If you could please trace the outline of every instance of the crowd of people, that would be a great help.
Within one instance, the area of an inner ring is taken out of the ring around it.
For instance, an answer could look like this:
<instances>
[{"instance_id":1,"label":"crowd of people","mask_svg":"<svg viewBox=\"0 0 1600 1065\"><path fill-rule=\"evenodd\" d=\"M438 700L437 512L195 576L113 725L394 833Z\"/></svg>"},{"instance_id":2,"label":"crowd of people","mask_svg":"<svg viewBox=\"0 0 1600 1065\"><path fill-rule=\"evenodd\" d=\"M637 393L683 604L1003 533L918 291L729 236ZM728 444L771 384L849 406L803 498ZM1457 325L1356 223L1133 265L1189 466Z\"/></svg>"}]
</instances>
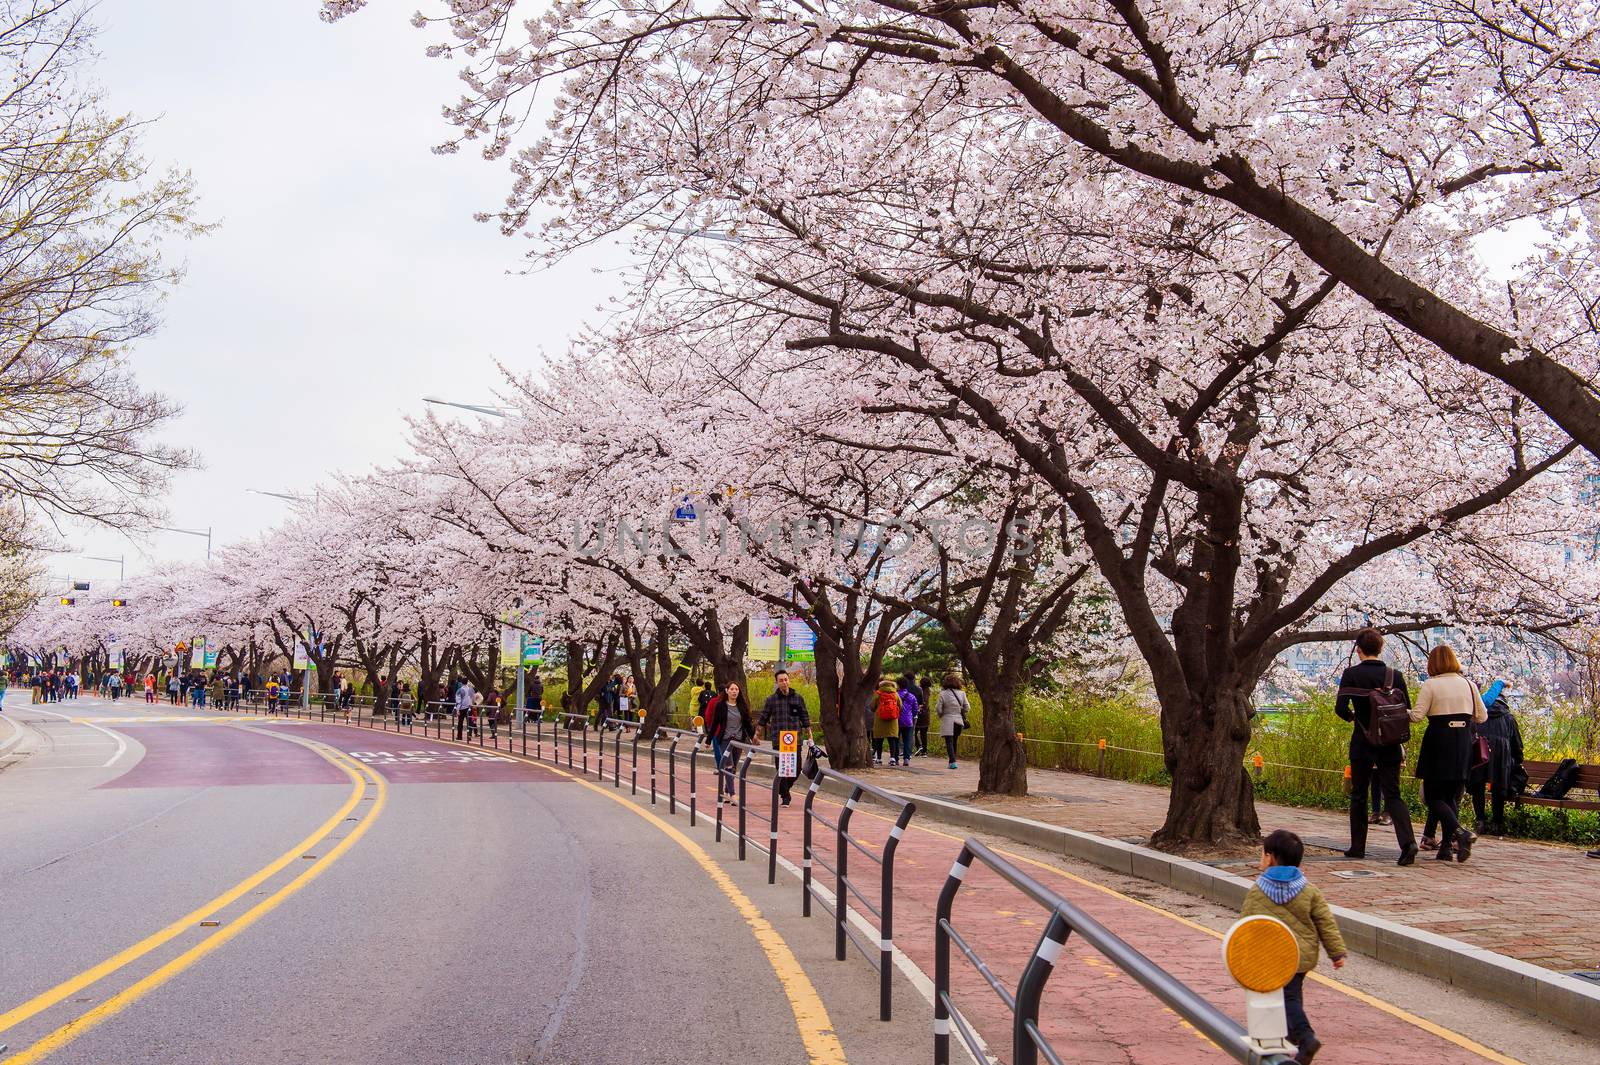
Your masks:
<instances>
[{"instance_id":1,"label":"crowd of people","mask_svg":"<svg viewBox=\"0 0 1600 1065\"><path fill-rule=\"evenodd\" d=\"M4 681L0 681L0 692L7 688L30 687L32 695L31 702L36 704L60 702L76 699L79 694L80 680L77 674L66 670L48 669L29 670L14 668L5 671Z\"/></svg>"},{"instance_id":2,"label":"crowd of people","mask_svg":"<svg viewBox=\"0 0 1600 1065\"><path fill-rule=\"evenodd\" d=\"M1420 851L1433 851L1437 860L1466 862L1479 835L1505 833L1505 801L1526 783L1521 736L1507 701L1509 682L1499 677L1482 691L1466 674L1453 647L1441 643L1428 652L1426 677L1413 701L1402 672L1382 660L1384 637L1372 627L1358 633L1353 653L1359 660L1342 672L1334 712L1354 725L1349 745L1351 785L1349 858L1364 859L1369 825L1391 824L1401 850L1398 865L1412 865ZM1417 839L1409 810L1400 792L1400 776L1413 725L1424 724L1414 767L1427 813L1421 840ZM1468 794L1473 801L1474 825L1469 829L1462 821L1461 803Z\"/></svg>"}]
</instances>

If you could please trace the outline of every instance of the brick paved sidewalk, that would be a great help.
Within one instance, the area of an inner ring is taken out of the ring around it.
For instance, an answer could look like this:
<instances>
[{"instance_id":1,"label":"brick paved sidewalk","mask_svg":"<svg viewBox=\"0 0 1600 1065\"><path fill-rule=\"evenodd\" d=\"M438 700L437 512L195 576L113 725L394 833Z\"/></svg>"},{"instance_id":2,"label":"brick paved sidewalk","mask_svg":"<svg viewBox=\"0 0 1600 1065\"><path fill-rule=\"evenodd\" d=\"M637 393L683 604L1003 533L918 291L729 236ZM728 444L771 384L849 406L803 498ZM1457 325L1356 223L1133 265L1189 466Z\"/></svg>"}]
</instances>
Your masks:
<instances>
[{"instance_id":1,"label":"brick paved sidewalk","mask_svg":"<svg viewBox=\"0 0 1600 1065\"><path fill-rule=\"evenodd\" d=\"M1231 1060L1098 952L1071 938L1050 980L1040 1016L1044 1033L1067 1060L1094 1065L1187 1065ZM1024 871L1071 902L1235 1018L1242 1020L1243 995L1224 973L1216 934L1179 916L1053 867L1021 861ZM1445 1038L1435 1028L1346 993L1324 958L1318 978L1306 985L1307 1008L1327 1048L1323 1058L1331 1065L1482 1065L1511 1059ZM961 889L955 908L955 925L1007 986L1012 988L1044 929L1045 910L981 865L976 865ZM960 831L914 818L896 851L895 944L925 973L932 974L936 902L958 850ZM952 968L956 1004L1004 1060L1011 1016L971 965L954 952ZM798 866L801 856L804 789L796 786L793 805L780 811L779 853ZM867 849L880 854L892 822L873 806L859 808L850 828ZM852 880L873 904L880 902L875 871L856 854L851 859ZM715 785L704 775L700 776L703 823L715 820ZM832 833L820 828L814 843L819 857L836 865ZM835 799L817 798L818 811L835 822L841 811ZM751 804L764 806L770 793L752 777L749 787ZM730 860L735 839L728 830L720 847L705 840L717 855ZM753 820L749 829L753 842L765 842L766 824ZM780 874L775 891L797 892L795 880ZM898 1008L926 1009L922 1003L902 997ZM832 875L818 867L818 882L832 889ZM763 865L766 858L752 846L748 860ZM863 964L851 947L848 963ZM863 1001L860 1009L870 1013L877 1004ZM819 907L813 919L830 920ZM664 798L655 811L666 814ZM958 1048L953 1060L966 1060Z\"/></svg>"},{"instance_id":2,"label":"brick paved sidewalk","mask_svg":"<svg viewBox=\"0 0 1600 1065\"><path fill-rule=\"evenodd\" d=\"M1349 845L1347 814L1258 802L1263 829L1290 828L1307 842L1308 871L1333 903L1463 941L1557 971L1600 970L1600 939L1594 920L1600 912L1600 861L1586 858L1582 849L1484 836L1477 841L1466 864L1437 862L1425 851L1412 868L1397 868L1398 849L1391 827L1370 826L1366 861L1345 860L1342 853ZM1028 798L982 800L981 808L1142 844L1165 818L1167 789L1067 772L1030 769ZM942 758L915 758L910 769L871 769L860 774L879 786L972 805L978 777L975 762L948 771ZM1208 863L1242 876L1254 876L1255 861ZM1380 875L1350 881L1331 875L1339 870L1373 871Z\"/></svg>"}]
</instances>

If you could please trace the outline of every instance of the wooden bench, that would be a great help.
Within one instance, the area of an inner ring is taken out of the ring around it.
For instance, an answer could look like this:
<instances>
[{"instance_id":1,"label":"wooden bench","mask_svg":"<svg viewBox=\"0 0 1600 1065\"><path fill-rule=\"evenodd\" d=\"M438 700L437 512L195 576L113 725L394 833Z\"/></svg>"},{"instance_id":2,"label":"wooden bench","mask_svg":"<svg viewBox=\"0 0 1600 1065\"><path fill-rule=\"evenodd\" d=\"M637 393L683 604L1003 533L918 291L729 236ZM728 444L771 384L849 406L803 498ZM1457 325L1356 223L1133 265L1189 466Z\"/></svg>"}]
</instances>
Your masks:
<instances>
[{"instance_id":1,"label":"wooden bench","mask_svg":"<svg viewBox=\"0 0 1600 1065\"><path fill-rule=\"evenodd\" d=\"M1537 790L1554 774L1559 762L1526 760L1522 764L1528 775L1528 785L1523 794L1512 799L1517 805L1528 804L1565 809L1600 810L1600 801L1571 797L1580 792L1589 792L1600 798L1600 765L1580 765L1576 782L1565 799L1549 799L1537 797Z\"/></svg>"}]
</instances>

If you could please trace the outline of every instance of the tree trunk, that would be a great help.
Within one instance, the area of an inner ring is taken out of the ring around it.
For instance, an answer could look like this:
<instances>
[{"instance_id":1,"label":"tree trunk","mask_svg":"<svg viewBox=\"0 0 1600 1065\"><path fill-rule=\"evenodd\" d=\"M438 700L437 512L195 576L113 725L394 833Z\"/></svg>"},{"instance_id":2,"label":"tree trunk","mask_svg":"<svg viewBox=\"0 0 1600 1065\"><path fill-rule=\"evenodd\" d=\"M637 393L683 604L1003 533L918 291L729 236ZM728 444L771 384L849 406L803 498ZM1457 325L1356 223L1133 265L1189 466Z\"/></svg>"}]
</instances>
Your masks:
<instances>
[{"instance_id":1,"label":"tree trunk","mask_svg":"<svg viewBox=\"0 0 1600 1065\"><path fill-rule=\"evenodd\" d=\"M1171 692L1159 683L1165 765L1172 777L1167 818L1151 839L1152 847L1179 852L1191 846L1228 849L1259 846L1261 832L1253 801L1253 784L1243 764L1250 737L1249 717L1250 690L1229 685L1207 699L1187 691Z\"/></svg>"},{"instance_id":2,"label":"tree trunk","mask_svg":"<svg viewBox=\"0 0 1600 1065\"><path fill-rule=\"evenodd\" d=\"M979 765L978 793L1014 796L1025 796L1028 792L1026 749L1017 732L1015 708L1018 686L1013 678L992 676L987 669L972 670L973 681L982 702L982 724L984 743ZM937 720L930 715L930 722Z\"/></svg>"},{"instance_id":3,"label":"tree trunk","mask_svg":"<svg viewBox=\"0 0 1600 1065\"><path fill-rule=\"evenodd\" d=\"M864 767L870 763L870 738L864 706L871 688L858 661L840 660L830 641L818 640L815 651L818 698L817 718L820 723L831 768L842 771Z\"/></svg>"},{"instance_id":4,"label":"tree trunk","mask_svg":"<svg viewBox=\"0 0 1600 1065\"><path fill-rule=\"evenodd\" d=\"M730 683L738 683L741 691L748 696L749 686L744 664L748 645L749 629L749 619L742 620L728 635L726 642L722 639L720 626L712 619L707 619L701 639L696 641L712 668L717 691L722 693Z\"/></svg>"}]
</instances>

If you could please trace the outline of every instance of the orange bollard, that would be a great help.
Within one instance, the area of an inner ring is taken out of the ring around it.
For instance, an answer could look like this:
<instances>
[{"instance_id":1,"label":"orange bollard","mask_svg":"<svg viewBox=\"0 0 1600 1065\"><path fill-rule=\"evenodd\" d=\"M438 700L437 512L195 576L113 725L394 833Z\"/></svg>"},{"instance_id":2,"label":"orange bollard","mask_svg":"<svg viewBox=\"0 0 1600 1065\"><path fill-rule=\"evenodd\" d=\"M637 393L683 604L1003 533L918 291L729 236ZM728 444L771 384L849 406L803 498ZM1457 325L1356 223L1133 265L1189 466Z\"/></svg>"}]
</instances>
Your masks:
<instances>
[{"instance_id":1,"label":"orange bollard","mask_svg":"<svg viewBox=\"0 0 1600 1065\"><path fill-rule=\"evenodd\" d=\"M1262 778L1264 767L1264 757L1258 752L1252 755L1253 774L1258 781Z\"/></svg>"},{"instance_id":2,"label":"orange bollard","mask_svg":"<svg viewBox=\"0 0 1600 1065\"><path fill-rule=\"evenodd\" d=\"M1106 759L1107 740L1103 738L1098 741L1098 752L1097 775L1104 777L1105 773Z\"/></svg>"},{"instance_id":3,"label":"orange bollard","mask_svg":"<svg viewBox=\"0 0 1600 1065\"><path fill-rule=\"evenodd\" d=\"M1345 795L1350 795L1352 788L1352 766L1346 765L1343 771L1343 790Z\"/></svg>"}]
</instances>

